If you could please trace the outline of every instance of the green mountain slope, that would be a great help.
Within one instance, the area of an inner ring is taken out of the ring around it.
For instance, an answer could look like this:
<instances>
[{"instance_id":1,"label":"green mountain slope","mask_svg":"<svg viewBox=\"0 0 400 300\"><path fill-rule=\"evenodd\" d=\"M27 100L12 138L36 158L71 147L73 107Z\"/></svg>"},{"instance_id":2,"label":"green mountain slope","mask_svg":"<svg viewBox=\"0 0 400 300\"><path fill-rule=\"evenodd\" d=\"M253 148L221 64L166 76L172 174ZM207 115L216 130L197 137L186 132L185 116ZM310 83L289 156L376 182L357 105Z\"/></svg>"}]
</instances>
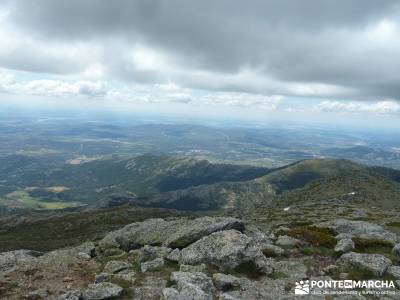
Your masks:
<instances>
[{"instance_id":1,"label":"green mountain slope","mask_svg":"<svg viewBox=\"0 0 400 300\"><path fill-rule=\"evenodd\" d=\"M286 206L294 203L321 200L335 202L339 200L357 204L361 206L372 207L370 206L388 209L400 207L400 183L396 182L369 169L364 170L356 170L314 181L308 184L304 188L294 190L283 194L276 198L275 204L281 206Z\"/></svg>"},{"instance_id":2,"label":"green mountain slope","mask_svg":"<svg viewBox=\"0 0 400 300\"><path fill-rule=\"evenodd\" d=\"M243 181L266 175L270 170L258 167L223 164L214 164L204 160L197 160L185 158L156 155L143 155L132 159L122 159L114 158L97 160L75 165L67 164L56 167L52 166L44 170L41 164L36 165L29 160L21 161L17 160L3 171L14 170L13 176L8 177L2 183L4 190L3 194L4 200L28 203L35 203L41 200L57 202L62 201L66 202L95 203L108 197L127 194L131 197L132 193L140 197L149 197L160 193L202 185L228 181L232 182ZM23 172L18 172L18 168L23 168ZM12 167L17 165L21 167Z\"/></svg>"},{"instance_id":3,"label":"green mountain slope","mask_svg":"<svg viewBox=\"0 0 400 300\"><path fill-rule=\"evenodd\" d=\"M347 196L356 203L362 203L366 205L374 204L379 207L390 207L398 202L400 193L400 184L390 178L378 173L375 169L345 160L323 159L301 161L272 171L268 174L255 179L242 182L228 182L205 185L160 194L154 197L137 199L136 203L140 205L167 208L194 210L205 210L222 209L235 211L239 215L252 213L260 207L273 207L277 205L286 205L298 201L340 199Z\"/></svg>"}]
</instances>

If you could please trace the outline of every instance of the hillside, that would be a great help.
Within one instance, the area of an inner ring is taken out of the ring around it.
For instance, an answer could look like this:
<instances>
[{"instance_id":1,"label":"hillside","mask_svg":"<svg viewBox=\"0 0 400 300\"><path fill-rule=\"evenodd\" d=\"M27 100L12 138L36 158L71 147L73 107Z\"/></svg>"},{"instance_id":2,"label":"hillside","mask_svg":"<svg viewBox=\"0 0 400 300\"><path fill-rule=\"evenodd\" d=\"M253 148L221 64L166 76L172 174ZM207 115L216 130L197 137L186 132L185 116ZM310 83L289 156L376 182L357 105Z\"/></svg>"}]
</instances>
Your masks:
<instances>
[{"instance_id":1,"label":"hillside","mask_svg":"<svg viewBox=\"0 0 400 300\"><path fill-rule=\"evenodd\" d=\"M356 193L350 198L359 203L370 204L380 207L390 207L398 202L400 171L379 167L369 167L346 160L338 159L321 159L303 160L280 168L272 169L251 166L213 163L207 161L173 156L147 154L129 159L110 157L77 164L49 165L47 170L43 161L18 156L14 156L5 162L2 168L3 174L0 211L4 215L13 212L24 213L27 209L66 210L77 210L113 207L129 203L133 203L139 206L195 211L231 211L241 215L250 214L260 207L269 207L283 203L291 203L297 201L336 199L350 193ZM12 176L8 177L4 175L7 170Z\"/></svg>"},{"instance_id":2,"label":"hillside","mask_svg":"<svg viewBox=\"0 0 400 300\"><path fill-rule=\"evenodd\" d=\"M354 170L354 171L341 174L317 180L306 185L305 187L288 192L281 195L276 199L275 204L281 206L287 206L294 203L303 202L310 202L318 200L330 201L333 203L339 203L343 201L350 203L356 204L360 207L375 207L383 209L400 208L400 184L390 179L370 170Z\"/></svg>"},{"instance_id":3,"label":"hillside","mask_svg":"<svg viewBox=\"0 0 400 300\"><path fill-rule=\"evenodd\" d=\"M234 182L249 180L267 174L270 170L258 167L223 164L214 164L204 160L197 160L172 156L152 155L143 155L130 159L111 158L95 160L79 164L66 164L55 166L50 164L46 170L43 164L34 159L21 156L15 156L3 159L7 164L3 164L1 178L2 201L3 206L23 209L24 208L49 209L74 207L86 204L96 204L116 195L134 197L149 197L161 193L195 186L227 181Z\"/></svg>"},{"instance_id":4,"label":"hillside","mask_svg":"<svg viewBox=\"0 0 400 300\"><path fill-rule=\"evenodd\" d=\"M390 178L381 175L372 169L346 160L321 159L303 161L273 170L268 174L255 179L242 182L228 182L205 185L160 194L153 197L135 199L136 204L147 206L179 209L200 210L224 209L234 211L240 215L253 213L259 207L270 207L284 203L291 203L296 201L323 200L338 197L347 193L357 192L357 199L366 204L373 203L377 206L386 207L394 203L398 197L399 184Z\"/></svg>"}]
</instances>

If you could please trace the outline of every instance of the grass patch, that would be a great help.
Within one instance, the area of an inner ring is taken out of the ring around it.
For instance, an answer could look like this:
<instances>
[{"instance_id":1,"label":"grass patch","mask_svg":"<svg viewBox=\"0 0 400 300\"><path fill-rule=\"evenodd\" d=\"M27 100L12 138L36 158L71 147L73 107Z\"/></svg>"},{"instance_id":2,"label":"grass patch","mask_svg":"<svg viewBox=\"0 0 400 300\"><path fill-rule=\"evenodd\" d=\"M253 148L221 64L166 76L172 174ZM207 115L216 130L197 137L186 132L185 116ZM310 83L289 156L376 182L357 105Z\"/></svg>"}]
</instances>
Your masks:
<instances>
[{"instance_id":1,"label":"grass patch","mask_svg":"<svg viewBox=\"0 0 400 300\"><path fill-rule=\"evenodd\" d=\"M4 196L9 200L21 203L25 206L31 208L35 209L52 210L59 210L73 207L77 207L83 204L79 202L45 201L42 200L42 199L30 196L28 192L24 190L17 190Z\"/></svg>"},{"instance_id":2,"label":"grass patch","mask_svg":"<svg viewBox=\"0 0 400 300\"><path fill-rule=\"evenodd\" d=\"M386 226L395 227L400 227L400 221L394 221L387 223Z\"/></svg>"},{"instance_id":3,"label":"grass patch","mask_svg":"<svg viewBox=\"0 0 400 300\"><path fill-rule=\"evenodd\" d=\"M117 260L125 261L128 256L128 253L123 253L122 255L110 256L105 256L97 257L96 260L100 265L100 270L103 270L105 265L110 261Z\"/></svg>"},{"instance_id":4,"label":"grass patch","mask_svg":"<svg viewBox=\"0 0 400 300\"><path fill-rule=\"evenodd\" d=\"M127 289L133 286L134 285L132 281L125 280L121 278L114 278L116 277L112 278L111 282L125 289Z\"/></svg>"},{"instance_id":5,"label":"grass patch","mask_svg":"<svg viewBox=\"0 0 400 300\"><path fill-rule=\"evenodd\" d=\"M303 247L299 249L302 254L306 256L324 256L333 257L335 256L335 252L331 249L333 248L329 248L322 246L312 246L310 247Z\"/></svg>"},{"instance_id":6,"label":"grass patch","mask_svg":"<svg viewBox=\"0 0 400 300\"><path fill-rule=\"evenodd\" d=\"M353 238L354 243L355 247L354 251L360 253L377 254L381 254L388 258L388 259L392 260L393 263L399 263L400 261L399 257L395 256L392 252L393 246L391 243L385 241L373 239L369 239Z\"/></svg>"},{"instance_id":7,"label":"grass patch","mask_svg":"<svg viewBox=\"0 0 400 300\"><path fill-rule=\"evenodd\" d=\"M376 278L376 276L371 271L367 270L356 269L350 269L348 273L349 275L349 279L354 280L370 280Z\"/></svg>"},{"instance_id":8,"label":"grass patch","mask_svg":"<svg viewBox=\"0 0 400 300\"><path fill-rule=\"evenodd\" d=\"M271 278L275 280L278 279L288 278L289 277L286 273L279 271L275 271L271 276Z\"/></svg>"},{"instance_id":9,"label":"grass patch","mask_svg":"<svg viewBox=\"0 0 400 300\"><path fill-rule=\"evenodd\" d=\"M292 230L286 234L297 239L304 240L314 246L321 246L329 248L333 248L336 244L335 234L332 230L324 228L320 228L312 226L303 226L297 227L292 229Z\"/></svg>"},{"instance_id":10,"label":"grass patch","mask_svg":"<svg viewBox=\"0 0 400 300\"><path fill-rule=\"evenodd\" d=\"M257 267L253 261L248 261L250 262L244 262L235 268L230 272L228 272L232 275L237 276L244 275L249 278L254 279L256 279L264 275L259 271Z\"/></svg>"}]
</instances>

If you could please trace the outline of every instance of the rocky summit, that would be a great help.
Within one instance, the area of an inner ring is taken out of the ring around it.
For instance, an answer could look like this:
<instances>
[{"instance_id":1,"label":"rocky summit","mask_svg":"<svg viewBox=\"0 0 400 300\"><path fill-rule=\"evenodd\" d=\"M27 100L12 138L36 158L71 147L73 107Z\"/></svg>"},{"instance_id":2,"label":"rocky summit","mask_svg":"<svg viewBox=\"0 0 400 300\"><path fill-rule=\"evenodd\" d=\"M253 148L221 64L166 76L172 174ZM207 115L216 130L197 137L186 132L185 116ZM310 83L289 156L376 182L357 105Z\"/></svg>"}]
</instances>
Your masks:
<instances>
[{"instance_id":1,"label":"rocky summit","mask_svg":"<svg viewBox=\"0 0 400 300\"><path fill-rule=\"evenodd\" d=\"M400 282L400 251L399 236L389 225L393 216L388 216L378 224L376 220L362 221L355 218L352 210L343 213L347 218L335 219L333 215L321 214L317 222L308 222L317 219L312 214L308 220L296 221L297 211L293 206L290 211L276 210L275 214L282 214L275 220L271 214L269 221L257 216L256 220L242 220L232 217L201 217L197 218L173 217L166 219L157 218L129 224L94 241L88 241L75 247L59 249L45 253L31 250L17 250L0 253L0 292L3 299L61 299L65 300L136 299L192 300L235 299L254 300L261 299L298 299L294 293L295 283L306 279L333 280L345 279L358 280L366 279L393 280L396 292ZM362 295L351 298L341 295L332 295L327 298L320 295L308 295L306 299L381 299ZM384 299L398 299L396 295L389 295Z\"/></svg>"}]
</instances>

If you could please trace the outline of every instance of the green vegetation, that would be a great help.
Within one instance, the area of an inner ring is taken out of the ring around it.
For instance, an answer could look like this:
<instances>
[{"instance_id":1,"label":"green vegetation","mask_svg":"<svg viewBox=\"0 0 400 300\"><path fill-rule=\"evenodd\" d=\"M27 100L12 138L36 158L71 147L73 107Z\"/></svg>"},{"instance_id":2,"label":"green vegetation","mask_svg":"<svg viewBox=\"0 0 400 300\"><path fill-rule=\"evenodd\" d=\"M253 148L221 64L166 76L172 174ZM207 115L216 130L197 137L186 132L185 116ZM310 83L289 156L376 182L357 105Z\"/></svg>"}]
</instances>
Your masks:
<instances>
[{"instance_id":1,"label":"green vegetation","mask_svg":"<svg viewBox=\"0 0 400 300\"><path fill-rule=\"evenodd\" d=\"M394 221L386 223L386 226L393 227L400 227L400 221Z\"/></svg>"},{"instance_id":2,"label":"green vegetation","mask_svg":"<svg viewBox=\"0 0 400 300\"><path fill-rule=\"evenodd\" d=\"M392 253L392 250L393 246L391 243L383 241L384 240L369 239L353 238L353 239L355 246L355 252L377 254L381 254L385 256L394 262L400 262L399 258Z\"/></svg>"},{"instance_id":3,"label":"green vegetation","mask_svg":"<svg viewBox=\"0 0 400 300\"><path fill-rule=\"evenodd\" d=\"M287 235L304 240L310 244L314 246L321 246L329 248L333 248L336 244L336 240L335 237L334 232L330 230L325 228L321 228L310 226L305 226L301 227L292 228L287 234Z\"/></svg>"},{"instance_id":4,"label":"green vegetation","mask_svg":"<svg viewBox=\"0 0 400 300\"><path fill-rule=\"evenodd\" d=\"M240 276L244 275L249 278L256 279L264 275L260 272L257 267L253 261L248 261L250 262L245 262L236 267L234 270L230 271L231 274L235 276L235 275L240 277Z\"/></svg>"},{"instance_id":5,"label":"green vegetation","mask_svg":"<svg viewBox=\"0 0 400 300\"><path fill-rule=\"evenodd\" d=\"M319 256L334 257L335 255L335 254L332 248L325 247L321 246L313 246L309 247L302 247L299 249L302 254L308 256Z\"/></svg>"},{"instance_id":6,"label":"green vegetation","mask_svg":"<svg viewBox=\"0 0 400 300\"><path fill-rule=\"evenodd\" d=\"M130 223L141 221L150 218L163 218L177 216L190 216L190 214L181 212L158 209L144 209L126 205L121 207L73 213L64 213L48 215L41 213L29 217L23 222L9 226L8 222L0 224L0 251L6 251L18 249L29 249L41 251L47 251L69 246L77 245L88 240L95 240L103 237L105 233L122 227Z\"/></svg>"},{"instance_id":7,"label":"green vegetation","mask_svg":"<svg viewBox=\"0 0 400 300\"><path fill-rule=\"evenodd\" d=\"M26 207L34 209L39 209L56 210L74 207L78 207L82 205L82 203L78 202L45 201L40 198L31 197L28 191L24 190L18 190L4 196L6 200L10 201L16 205L23 204L23 207Z\"/></svg>"}]
</instances>

